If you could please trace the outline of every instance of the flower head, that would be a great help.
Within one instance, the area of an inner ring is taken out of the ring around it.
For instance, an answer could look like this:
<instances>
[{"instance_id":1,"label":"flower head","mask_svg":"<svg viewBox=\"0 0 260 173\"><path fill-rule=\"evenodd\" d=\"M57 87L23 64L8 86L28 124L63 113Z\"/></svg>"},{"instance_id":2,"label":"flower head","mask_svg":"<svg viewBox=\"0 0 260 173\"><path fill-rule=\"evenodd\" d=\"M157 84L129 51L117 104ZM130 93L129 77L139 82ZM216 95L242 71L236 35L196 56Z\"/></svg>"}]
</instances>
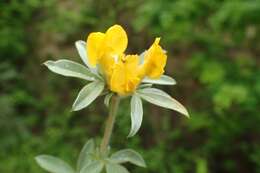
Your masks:
<instances>
[{"instance_id":1,"label":"flower head","mask_svg":"<svg viewBox=\"0 0 260 173\"><path fill-rule=\"evenodd\" d=\"M80 78L91 82L81 89L72 107L75 112L86 107L91 103L99 96L104 94L106 94L104 103L109 106L109 101L112 95L116 95L116 97L127 96L131 96L131 130L128 136L132 136L137 133L141 125L143 113L142 100L145 100L153 104L169 109L175 110L189 117L187 110L179 102L163 91L152 87L152 85L175 85L176 83L174 79L163 74L167 59L166 53L159 44L161 38L156 38L154 42L148 50L144 51L141 55L133 54L127 55L125 51L127 47L128 41L127 35L124 29L119 25L114 25L108 29L105 33L99 32L90 33L87 38L87 42L81 41L76 41L76 47L82 59L86 66L68 60L48 61L44 63L50 70L64 76Z\"/></svg>"},{"instance_id":2,"label":"flower head","mask_svg":"<svg viewBox=\"0 0 260 173\"><path fill-rule=\"evenodd\" d=\"M159 78L164 73L164 69L166 62L167 57L165 53L159 44L160 38L156 38L155 42L153 44L148 50L145 54L144 58L144 62L140 65L140 57L137 55L125 55L124 52L127 46L127 36L125 31L122 27L118 25L114 25L105 32L107 33L95 32L88 35L86 48L89 61L92 66L100 65L101 70L105 77L108 85L111 91L118 93L120 95L126 95L134 92L144 77Z\"/></svg>"}]
</instances>

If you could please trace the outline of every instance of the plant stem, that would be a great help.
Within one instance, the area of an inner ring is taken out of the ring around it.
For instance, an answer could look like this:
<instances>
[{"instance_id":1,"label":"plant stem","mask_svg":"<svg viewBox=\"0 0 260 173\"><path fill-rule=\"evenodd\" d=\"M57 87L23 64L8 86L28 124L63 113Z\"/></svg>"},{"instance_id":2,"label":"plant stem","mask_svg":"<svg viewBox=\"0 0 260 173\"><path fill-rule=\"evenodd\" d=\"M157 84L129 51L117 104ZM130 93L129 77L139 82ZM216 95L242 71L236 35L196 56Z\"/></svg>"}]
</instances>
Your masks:
<instances>
[{"instance_id":1,"label":"plant stem","mask_svg":"<svg viewBox=\"0 0 260 173\"><path fill-rule=\"evenodd\" d=\"M104 135L101 143L100 150L103 155L107 154L107 151L110 140L112 134L113 128L114 125L117 112L119 103L120 101L120 97L117 95L113 95L110 102L109 107L109 115L107 120L106 123Z\"/></svg>"}]
</instances>

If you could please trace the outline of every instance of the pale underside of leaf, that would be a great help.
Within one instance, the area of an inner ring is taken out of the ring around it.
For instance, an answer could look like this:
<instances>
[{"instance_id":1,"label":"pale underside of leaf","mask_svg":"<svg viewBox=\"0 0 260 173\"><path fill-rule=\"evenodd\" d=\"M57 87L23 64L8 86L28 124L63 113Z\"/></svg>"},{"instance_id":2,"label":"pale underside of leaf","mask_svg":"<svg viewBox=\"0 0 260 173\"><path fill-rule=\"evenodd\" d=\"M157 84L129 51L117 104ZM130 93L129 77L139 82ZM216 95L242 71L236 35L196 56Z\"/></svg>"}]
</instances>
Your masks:
<instances>
[{"instance_id":1,"label":"pale underside of leaf","mask_svg":"<svg viewBox=\"0 0 260 173\"><path fill-rule=\"evenodd\" d=\"M81 40L79 40L75 42L75 45L80 56L82 60L88 68L89 67L90 67L88 60L86 48L86 42Z\"/></svg>"},{"instance_id":2,"label":"pale underside of leaf","mask_svg":"<svg viewBox=\"0 0 260 173\"><path fill-rule=\"evenodd\" d=\"M148 83L162 85L175 85L176 83L176 81L172 78L170 76L164 75L160 75L162 76L158 79L154 79L148 78L147 77L142 80L143 83Z\"/></svg>"},{"instance_id":3,"label":"pale underside of leaf","mask_svg":"<svg viewBox=\"0 0 260 173\"><path fill-rule=\"evenodd\" d=\"M129 134L128 137L132 137L133 136L137 133L141 126L143 117L143 111L142 102L141 98L137 95L133 95L131 99L131 129Z\"/></svg>"},{"instance_id":4,"label":"pale underside of leaf","mask_svg":"<svg viewBox=\"0 0 260 173\"><path fill-rule=\"evenodd\" d=\"M94 152L95 148L95 144L93 139L91 139L87 141L81 151L77 162L77 169L78 171L82 169L83 166L89 164L91 161L91 154Z\"/></svg>"},{"instance_id":5,"label":"pale underside of leaf","mask_svg":"<svg viewBox=\"0 0 260 173\"><path fill-rule=\"evenodd\" d=\"M91 164L86 165L81 169L79 173L99 173L103 170L104 166L104 163L98 161L94 161L94 162L89 163Z\"/></svg>"},{"instance_id":6,"label":"pale underside of leaf","mask_svg":"<svg viewBox=\"0 0 260 173\"><path fill-rule=\"evenodd\" d=\"M122 163L129 162L138 166L142 167L146 167L145 161L144 160L140 154L135 151L131 149L123 149L125 150L121 150L111 155L110 160L114 162L115 163L121 164Z\"/></svg>"},{"instance_id":7,"label":"pale underside of leaf","mask_svg":"<svg viewBox=\"0 0 260 173\"><path fill-rule=\"evenodd\" d=\"M72 167L70 167L67 163L60 159L59 158L48 155L40 155L35 158L37 163L38 163L40 167L52 173L75 173L75 172Z\"/></svg>"},{"instance_id":8,"label":"pale underside of leaf","mask_svg":"<svg viewBox=\"0 0 260 173\"><path fill-rule=\"evenodd\" d=\"M74 103L73 104L72 109L73 111L77 111L82 109L86 107L91 103L100 95L104 88L104 83L101 81L95 81L89 84L84 87L83 88L79 93Z\"/></svg>"},{"instance_id":9,"label":"pale underside of leaf","mask_svg":"<svg viewBox=\"0 0 260 173\"><path fill-rule=\"evenodd\" d=\"M138 87L138 89L148 88L152 87L153 84L149 83L143 83L145 84L140 84Z\"/></svg>"},{"instance_id":10,"label":"pale underside of leaf","mask_svg":"<svg viewBox=\"0 0 260 173\"><path fill-rule=\"evenodd\" d=\"M143 99L149 102L158 106L159 106L173 110L177 111L182 114L188 117L189 117L188 111L186 109L183 105L176 100L172 98L172 97L163 91L155 88L145 88L137 91L138 95Z\"/></svg>"},{"instance_id":11,"label":"pale underside of leaf","mask_svg":"<svg viewBox=\"0 0 260 173\"><path fill-rule=\"evenodd\" d=\"M106 173L129 173L129 171L124 167L118 164L114 164L110 163L106 165Z\"/></svg>"},{"instance_id":12,"label":"pale underside of leaf","mask_svg":"<svg viewBox=\"0 0 260 173\"><path fill-rule=\"evenodd\" d=\"M65 76L70 77L74 77L84 79L89 81L93 81L98 78L99 78L96 74L92 73L88 68L80 64L69 60L63 59L62 60L54 61L52 61L50 60L44 63L52 72Z\"/></svg>"}]
</instances>

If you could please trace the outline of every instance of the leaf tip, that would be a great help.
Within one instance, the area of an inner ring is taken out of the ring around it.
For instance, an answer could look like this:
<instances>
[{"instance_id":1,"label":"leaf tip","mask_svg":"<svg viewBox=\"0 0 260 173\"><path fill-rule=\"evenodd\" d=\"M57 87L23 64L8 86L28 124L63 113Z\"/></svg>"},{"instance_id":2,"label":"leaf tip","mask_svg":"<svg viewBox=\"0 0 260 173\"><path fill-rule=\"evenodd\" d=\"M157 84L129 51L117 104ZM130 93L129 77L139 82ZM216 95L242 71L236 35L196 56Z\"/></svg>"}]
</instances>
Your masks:
<instances>
[{"instance_id":1,"label":"leaf tip","mask_svg":"<svg viewBox=\"0 0 260 173\"><path fill-rule=\"evenodd\" d=\"M171 85L177 85L177 82L174 80Z\"/></svg>"},{"instance_id":2,"label":"leaf tip","mask_svg":"<svg viewBox=\"0 0 260 173\"><path fill-rule=\"evenodd\" d=\"M54 65L55 62L51 60L47 60L49 61L45 61L45 62L41 64L44 65L48 67L52 65Z\"/></svg>"},{"instance_id":3,"label":"leaf tip","mask_svg":"<svg viewBox=\"0 0 260 173\"><path fill-rule=\"evenodd\" d=\"M146 168L147 166L145 162L144 161L141 165L140 163L140 167Z\"/></svg>"},{"instance_id":4,"label":"leaf tip","mask_svg":"<svg viewBox=\"0 0 260 173\"><path fill-rule=\"evenodd\" d=\"M35 157L34 156L35 161L40 165L41 165L42 159L44 156L45 155L39 155Z\"/></svg>"},{"instance_id":5,"label":"leaf tip","mask_svg":"<svg viewBox=\"0 0 260 173\"><path fill-rule=\"evenodd\" d=\"M183 109L182 114L186 116L188 118L190 118L190 116L186 108L184 108L184 111Z\"/></svg>"},{"instance_id":6,"label":"leaf tip","mask_svg":"<svg viewBox=\"0 0 260 173\"><path fill-rule=\"evenodd\" d=\"M127 137L127 139L133 137L135 135L130 133L129 133Z\"/></svg>"},{"instance_id":7,"label":"leaf tip","mask_svg":"<svg viewBox=\"0 0 260 173\"><path fill-rule=\"evenodd\" d=\"M70 111L70 112L74 112L80 110L79 108L74 105L73 105Z\"/></svg>"},{"instance_id":8,"label":"leaf tip","mask_svg":"<svg viewBox=\"0 0 260 173\"><path fill-rule=\"evenodd\" d=\"M41 156L37 156L33 158L37 161L35 162L38 162L40 158L39 157Z\"/></svg>"}]
</instances>

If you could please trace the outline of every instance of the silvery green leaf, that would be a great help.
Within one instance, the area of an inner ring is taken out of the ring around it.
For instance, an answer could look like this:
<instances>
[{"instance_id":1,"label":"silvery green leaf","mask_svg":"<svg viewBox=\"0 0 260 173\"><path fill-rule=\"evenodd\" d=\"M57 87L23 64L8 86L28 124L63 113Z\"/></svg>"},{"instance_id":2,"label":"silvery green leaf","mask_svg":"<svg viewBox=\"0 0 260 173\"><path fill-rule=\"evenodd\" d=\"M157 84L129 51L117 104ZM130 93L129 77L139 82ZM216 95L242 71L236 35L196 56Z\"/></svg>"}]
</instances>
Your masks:
<instances>
[{"instance_id":1,"label":"silvery green leaf","mask_svg":"<svg viewBox=\"0 0 260 173\"><path fill-rule=\"evenodd\" d=\"M84 87L83 88L79 93L74 103L73 104L72 109L73 111L77 111L82 109L86 107L91 103L100 95L104 88L104 83L101 81L95 81L89 84Z\"/></svg>"},{"instance_id":2,"label":"silvery green leaf","mask_svg":"<svg viewBox=\"0 0 260 173\"><path fill-rule=\"evenodd\" d=\"M146 167L145 161L144 160L140 154L135 151L131 149L123 149L125 150L121 150L111 155L110 159L113 163L117 163L119 164L127 162L129 162L138 166L142 167Z\"/></svg>"},{"instance_id":3,"label":"silvery green leaf","mask_svg":"<svg viewBox=\"0 0 260 173\"><path fill-rule=\"evenodd\" d=\"M141 98L137 95L133 95L131 99L131 129L129 134L128 137L131 137L135 135L138 131L140 129L143 117L143 111L142 102Z\"/></svg>"},{"instance_id":4,"label":"silvery green leaf","mask_svg":"<svg viewBox=\"0 0 260 173\"><path fill-rule=\"evenodd\" d=\"M63 60L53 61L50 60L44 63L51 71L64 76L73 77L84 79L90 81L94 81L94 80L99 77L97 75L92 73L89 69L78 63L69 60L61 59Z\"/></svg>"},{"instance_id":5,"label":"silvery green leaf","mask_svg":"<svg viewBox=\"0 0 260 173\"><path fill-rule=\"evenodd\" d=\"M77 162L77 170L83 169L82 168L83 166L89 164L87 163L91 162L91 154L94 153L95 149L95 144L93 139L91 139L87 141L81 151Z\"/></svg>"},{"instance_id":6,"label":"silvery green leaf","mask_svg":"<svg viewBox=\"0 0 260 173\"><path fill-rule=\"evenodd\" d=\"M176 83L176 81L172 78L170 76L164 75L160 75L162 76L158 79L153 79L147 78L147 77L142 80L143 83L160 84L158 85L175 85Z\"/></svg>"},{"instance_id":7,"label":"silvery green leaf","mask_svg":"<svg viewBox=\"0 0 260 173\"><path fill-rule=\"evenodd\" d=\"M87 67L91 67L89 64L87 55L86 46L86 42L81 40L78 41L77 42L76 40L75 45L80 56L82 60L85 64Z\"/></svg>"},{"instance_id":8,"label":"silvery green leaf","mask_svg":"<svg viewBox=\"0 0 260 173\"><path fill-rule=\"evenodd\" d=\"M81 169L79 173L99 173L103 170L104 164L103 162L95 161L91 163L87 165L86 165Z\"/></svg>"},{"instance_id":9,"label":"silvery green leaf","mask_svg":"<svg viewBox=\"0 0 260 173\"><path fill-rule=\"evenodd\" d=\"M137 90L138 95L143 99L151 103L159 106L177 111L188 117L189 117L189 115L185 107L176 100L174 99L169 95L163 91L155 88L145 88L143 89Z\"/></svg>"},{"instance_id":10,"label":"silvery green leaf","mask_svg":"<svg viewBox=\"0 0 260 173\"><path fill-rule=\"evenodd\" d=\"M109 103L111 98L113 95L113 93L109 93L105 96L104 100L104 104L108 107L109 107Z\"/></svg>"},{"instance_id":11,"label":"silvery green leaf","mask_svg":"<svg viewBox=\"0 0 260 173\"><path fill-rule=\"evenodd\" d=\"M106 173L129 173L129 171L124 167L118 164L115 164L110 163L106 164Z\"/></svg>"},{"instance_id":12,"label":"silvery green leaf","mask_svg":"<svg viewBox=\"0 0 260 173\"><path fill-rule=\"evenodd\" d=\"M40 167L52 173L75 173L75 172L67 163L60 159L52 156L46 155L40 155L35 158L37 163L41 166Z\"/></svg>"},{"instance_id":13,"label":"silvery green leaf","mask_svg":"<svg viewBox=\"0 0 260 173\"><path fill-rule=\"evenodd\" d=\"M86 42L81 40L78 41L77 42L76 40L75 45L80 56L82 60L85 64L92 72L97 74L97 68L95 67L91 67L91 65L89 63L87 53L86 46Z\"/></svg>"},{"instance_id":14,"label":"silvery green leaf","mask_svg":"<svg viewBox=\"0 0 260 173\"><path fill-rule=\"evenodd\" d=\"M139 85L138 89L148 88L152 87L153 84L149 83L147 83Z\"/></svg>"}]
</instances>

